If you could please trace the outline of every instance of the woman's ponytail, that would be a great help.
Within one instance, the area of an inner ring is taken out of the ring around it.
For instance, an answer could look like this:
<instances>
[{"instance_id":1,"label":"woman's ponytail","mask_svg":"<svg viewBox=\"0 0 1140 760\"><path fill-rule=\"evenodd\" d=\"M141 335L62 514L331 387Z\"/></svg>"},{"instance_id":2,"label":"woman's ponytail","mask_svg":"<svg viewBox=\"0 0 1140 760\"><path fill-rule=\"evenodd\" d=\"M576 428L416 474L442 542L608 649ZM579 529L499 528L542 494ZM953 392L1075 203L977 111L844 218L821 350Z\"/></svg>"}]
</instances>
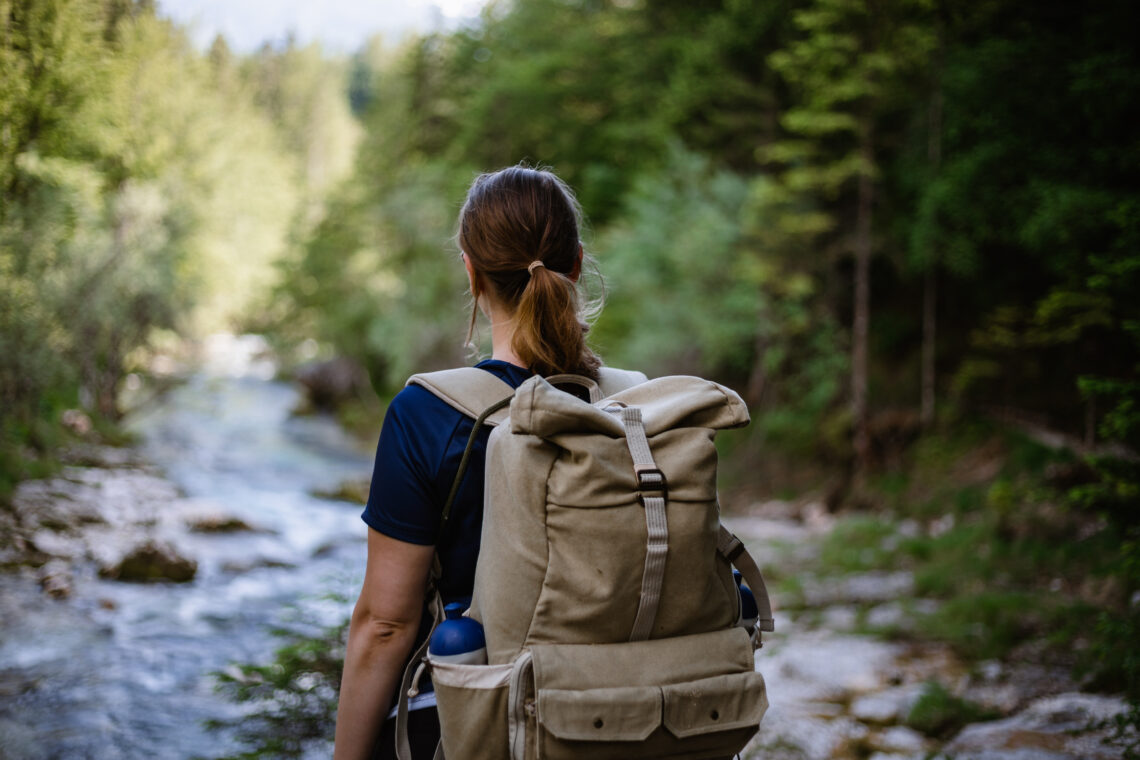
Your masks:
<instances>
[{"instance_id":1,"label":"woman's ponytail","mask_svg":"<svg viewBox=\"0 0 1140 760\"><path fill-rule=\"evenodd\" d=\"M529 369L543 376L570 372L596 378L601 362L585 343L588 328L586 317L593 309L584 308L578 293L578 282L585 257L579 239L580 212L570 189L551 172L516 166L476 178L460 214L458 240L476 274L493 290L493 297L513 315L512 351Z\"/></svg>"},{"instance_id":2,"label":"woman's ponytail","mask_svg":"<svg viewBox=\"0 0 1140 760\"><path fill-rule=\"evenodd\" d=\"M544 266L531 269L529 281L522 291L514 316L515 329L512 338L512 347L516 355L533 371L544 376L568 372L596 378L601 361L586 345L585 336L589 328L582 317L576 284L566 275L554 271Z\"/></svg>"}]
</instances>

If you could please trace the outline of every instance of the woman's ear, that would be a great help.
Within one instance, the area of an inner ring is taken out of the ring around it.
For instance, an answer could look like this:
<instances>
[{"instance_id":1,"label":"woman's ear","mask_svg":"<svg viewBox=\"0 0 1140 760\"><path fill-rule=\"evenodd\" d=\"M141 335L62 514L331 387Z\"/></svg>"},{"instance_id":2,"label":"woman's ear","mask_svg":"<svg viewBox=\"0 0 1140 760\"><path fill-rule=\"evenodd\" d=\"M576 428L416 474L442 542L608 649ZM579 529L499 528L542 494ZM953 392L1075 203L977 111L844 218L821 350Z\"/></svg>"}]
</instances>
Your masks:
<instances>
[{"instance_id":1,"label":"woman's ear","mask_svg":"<svg viewBox=\"0 0 1140 760\"><path fill-rule=\"evenodd\" d=\"M469 258L464 251L461 255L469 281L469 288L473 297L478 298L479 292L477 288L478 278L473 268Z\"/></svg>"},{"instance_id":2,"label":"woman's ear","mask_svg":"<svg viewBox=\"0 0 1140 760\"><path fill-rule=\"evenodd\" d=\"M581 275L581 270L584 253L583 247L580 242L574 266L568 276L571 281L575 283L578 281Z\"/></svg>"}]
</instances>

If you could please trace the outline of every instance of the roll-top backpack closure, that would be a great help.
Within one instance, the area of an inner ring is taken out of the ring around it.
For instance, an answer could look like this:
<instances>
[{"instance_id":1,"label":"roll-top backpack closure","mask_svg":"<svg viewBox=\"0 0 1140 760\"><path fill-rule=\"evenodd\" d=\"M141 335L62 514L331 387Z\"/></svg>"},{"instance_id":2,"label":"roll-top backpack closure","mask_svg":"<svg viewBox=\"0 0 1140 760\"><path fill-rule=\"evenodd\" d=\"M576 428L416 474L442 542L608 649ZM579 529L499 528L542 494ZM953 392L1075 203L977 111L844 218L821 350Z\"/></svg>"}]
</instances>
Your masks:
<instances>
[{"instance_id":1,"label":"roll-top backpack closure","mask_svg":"<svg viewBox=\"0 0 1140 760\"><path fill-rule=\"evenodd\" d=\"M596 433L621 438L625 432L620 420L605 411L604 405L640 407L646 434L649 438L669 429L695 427L716 430L735 428L747 425L750 419L747 407L736 392L714 382L695 377L673 376L653 379L606 397L603 404L590 404L555 387L545 379L537 376L528 380L517 389L510 411L511 432L549 438L564 433Z\"/></svg>"}]
</instances>

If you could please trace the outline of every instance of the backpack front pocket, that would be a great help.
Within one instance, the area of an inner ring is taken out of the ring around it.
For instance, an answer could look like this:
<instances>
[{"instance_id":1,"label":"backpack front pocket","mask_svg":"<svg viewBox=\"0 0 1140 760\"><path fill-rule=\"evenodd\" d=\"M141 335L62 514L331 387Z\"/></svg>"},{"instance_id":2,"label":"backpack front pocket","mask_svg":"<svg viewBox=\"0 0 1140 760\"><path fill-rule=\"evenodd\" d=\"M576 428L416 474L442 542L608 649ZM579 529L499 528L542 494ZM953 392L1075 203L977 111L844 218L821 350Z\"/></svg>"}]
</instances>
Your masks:
<instances>
[{"instance_id":1,"label":"backpack front pocket","mask_svg":"<svg viewBox=\"0 0 1140 760\"><path fill-rule=\"evenodd\" d=\"M543 728L555 737L563 741L612 742L643 741L661 724L662 700L660 689L655 687L580 690L545 689L538 692L538 711Z\"/></svg>"},{"instance_id":2,"label":"backpack front pocket","mask_svg":"<svg viewBox=\"0 0 1140 760\"><path fill-rule=\"evenodd\" d=\"M752 648L747 635L740 628L713 633L651 641L601 645L540 645L532 648L537 714L534 745L539 760L569 760L586 757L592 760L627 760L635 758L721 758L737 754L754 734L768 705L763 678L753 670Z\"/></svg>"}]
</instances>

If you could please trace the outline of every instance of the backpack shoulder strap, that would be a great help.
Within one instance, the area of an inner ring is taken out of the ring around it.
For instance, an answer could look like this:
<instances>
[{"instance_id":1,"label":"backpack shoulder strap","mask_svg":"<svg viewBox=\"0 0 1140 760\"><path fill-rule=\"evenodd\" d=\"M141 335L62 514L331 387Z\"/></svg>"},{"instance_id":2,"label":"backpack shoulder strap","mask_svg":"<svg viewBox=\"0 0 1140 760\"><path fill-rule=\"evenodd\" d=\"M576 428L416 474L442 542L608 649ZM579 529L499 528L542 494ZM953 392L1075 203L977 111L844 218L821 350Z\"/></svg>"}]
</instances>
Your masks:
<instances>
[{"instance_id":1,"label":"backpack shoulder strap","mask_svg":"<svg viewBox=\"0 0 1140 760\"><path fill-rule=\"evenodd\" d=\"M515 390L510 384L491 373L473 366L412 375L405 385L420 385L456 410L474 419L474 424L441 514L441 523L446 523L460 485L468 466L474 441L483 425L497 425L509 415L509 404ZM418 690L419 678L424 668L431 634L444 618L443 603L437 588L441 572L439 552L434 555L427 593L428 605L434 619L427 638L413 654L405 669L401 682L398 700L395 733L396 753L398 760L412 760L408 730L409 697ZM437 745L434 760L443 760L442 739Z\"/></svg>"},{"instance_id":2,"label":"backpack shoulder strap","mask_svg":"<svg viewBox=\"0 0 1140 760\"><path fill-rule=\"evenodd\" d=\"M760 569L739 539L721 524L718 533L718 552L739 570L757 602L758 617L755 641L757 647L762 646L760 632L774 632L774 620L769 595Z\"/></svg>"},{"instance_id":3,"label":"backpack shoulder strap","mask_svg":"<svg viewBox=\"0 0 1140 760\"><path fill-rule=\"evenodd\" d=\"M491 373L475 367L458 368L414 375L407 381L407 385L415 384L424 388L458 411L476 420L488 409L514 393L514 389L505 381ZM504 407L487 417L483 422L492 426L499 424L508 416L508 410Z\"/></svg>"},{"instance_id":4,"label":"backpack shoulder strap","mask_svg":"<svg viewBox=\"0 0 1140 760\"><path fill-rule=\"evenodd\" d=\"M647 377L644 373L607 367L600 367L599 372L599 384L603 397L608 397L634 386L647 381Z\"/></svg>"}]
</instances>

